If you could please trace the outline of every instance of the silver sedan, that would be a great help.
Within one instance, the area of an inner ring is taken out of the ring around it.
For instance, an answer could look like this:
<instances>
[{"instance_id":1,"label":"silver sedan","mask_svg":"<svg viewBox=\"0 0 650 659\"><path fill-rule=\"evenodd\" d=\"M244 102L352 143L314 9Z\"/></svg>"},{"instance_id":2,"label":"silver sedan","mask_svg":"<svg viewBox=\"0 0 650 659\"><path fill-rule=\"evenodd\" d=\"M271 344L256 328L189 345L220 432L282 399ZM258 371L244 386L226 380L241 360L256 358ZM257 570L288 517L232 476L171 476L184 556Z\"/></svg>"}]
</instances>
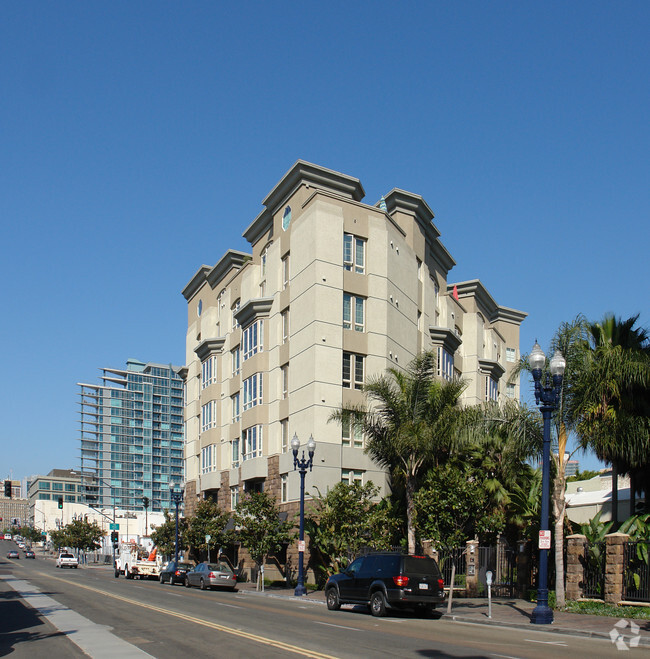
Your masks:
<instances>
[{"instance_id":1,"label":"silver sedan","mask_svg":"<svg viewBox=\"0 0 650 659\"><path fill-rule=\"evenodd\" d=\"M226 588L234 591L236 588L237 578L232 569L226 562L221 561L218 563L200 563L192 570L187 572L185 576L185 587L197 586L204 590L214 587Z\"/></svg>"}]
</instances>

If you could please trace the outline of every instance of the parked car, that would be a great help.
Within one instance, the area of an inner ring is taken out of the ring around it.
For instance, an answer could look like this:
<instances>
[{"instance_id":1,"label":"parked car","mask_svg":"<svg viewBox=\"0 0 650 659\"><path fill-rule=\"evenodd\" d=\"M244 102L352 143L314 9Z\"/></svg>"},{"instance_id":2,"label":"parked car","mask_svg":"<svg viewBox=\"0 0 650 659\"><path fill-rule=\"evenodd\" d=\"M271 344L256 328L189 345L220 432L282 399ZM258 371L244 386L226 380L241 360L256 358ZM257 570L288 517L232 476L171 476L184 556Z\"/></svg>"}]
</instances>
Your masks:
<instances>
[{"instance_id":1,"label":"parked car","mask_svg":"<svg viewBox=\"0 0 650 659\"><path fill-rule=\"evenodd\" d=\"M359 557L348 566L343 572L330 576L326 584L325 591L328 610L338 610L342 604L359 604L368 605L373 616L383 616L389 608L410 608L429 614L436 606L444 601L444 582L438 565L432 557L409 555L389 552L378 552Z\"/></svg>"},{"instance_id":2,"label":"parked car","mask_svg":"<svg viewBox=\"0 0 650 659\"><path fill-rule=\"evenodd\" d=\"M14 550L10 550L9 552L8 550L7 557L9 559L19 559L20 557L18 551Z\"/></svg>"},{"instance_id":3,"label":"parked car","mask_svg":"<svg viewBox=\"0 0 650 659\"><path fill-rule=\"evenodd\" d=\"M30 550L26 550L25 553L25 558L28 559L35 559L35 555L34 551Z\"/></svg>"},{"instance_id":4,"label":"parked car","mask_svg":"<svg viewBox=\"0 0 650 659\"><path fill-rule=\"evenodd\" d=\"M204 562L197 565L194 569L187 572L185 576L185 587L197 586L204 590L215 587L227 588L234 591L236 589L237 577L229 564L224 561L220 561L217 563L210 563Z\"/></svg>"},{"instance_id":5,"label":"parked car","mask_svg":"<svg viewBox=\"0 0 650 659\"><path fill-rule=\"evenodd\" d=\"M193 563L170 561L161 571L159 577L160 584L168 583L173 586L176 583L181 584L185 584L185 576L187 572L193 569Z\"/></svg>"},{"instance_id":6,"label":"parked car","mask_svg":"<svg viewBox=\"0 0 650 659\"><path fill-rule=\"evenodd\" d=\"M68 552L60 552L56 560L55 567L60 568L68 567L78 569L78 560L72 553Z\"/></svg>"}]
</instances>

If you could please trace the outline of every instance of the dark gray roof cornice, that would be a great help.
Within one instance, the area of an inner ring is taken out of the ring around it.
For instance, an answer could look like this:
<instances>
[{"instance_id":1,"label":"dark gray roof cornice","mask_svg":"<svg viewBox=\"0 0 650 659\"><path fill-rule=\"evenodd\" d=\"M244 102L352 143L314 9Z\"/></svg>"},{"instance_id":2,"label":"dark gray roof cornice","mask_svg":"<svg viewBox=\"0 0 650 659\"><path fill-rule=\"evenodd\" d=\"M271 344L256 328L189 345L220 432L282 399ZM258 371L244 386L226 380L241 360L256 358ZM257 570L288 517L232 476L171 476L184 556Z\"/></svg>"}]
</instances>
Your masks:
<instances>
[{"instance_id":1,"label":"dark gray roof cornice","mask_svg":"<svg viewBox=\"0 0 650 659\"><path fill-rule=\"evenodd\" d=\"M186 300L189 301L206 281L207 275L210 271L211 267L207 265L202 265L182 291L182 293Z\"/></svg>"},{"instance_id":2,"label":"dark gray roof cornice","mask_svg":"<svg viewBox=\"0 0 650 659\"><path fill-rule=\"evenodd\" d=\"M276 185L262 202L265 208L243 233L243 237L251 244L255 244L260 237L270 230L274 214L299 187L304 184L332 192L340 196L357 201L363 199L365 192L359 179L345 175L340 173L299 159Z\"/></svg>"},{"instance_id":3,"label":"dark gray roof cornice","mask_svg":"<svg viewBox=\"0 0 650 659\"><path fill-rule=\"evenodd\" d=\"M222 351L225 341L225 337L216 337L218 338L207 339L201 342L194 350L200 361L204 361L208 356L218 353Z\"/></svg>"},{"instance_id":4,"label":"dark gray roof cornice","mask_svg":"<svg viewBox=\"0 0 650 659\"><path fill-rule=\"evenodd\" d=\"M468 297L474 297L480 307L484 309L490 322L494 322L500 320L517 324L521 324L528 314L524 312L498 305L494 299L487 290L480 280L476 279L454 284L448 284L447 289L450 294L455 284L459 298Z\"/></svg>"},{"instance_id":5,"label":"dark gray roof cornice","mask_svg":"<svg viewBox=\"0 0 650 659\"><path fill-rule=\"evenodd\" d=\"M441 345L453 355L462 342L462 339L456 335L454 331L448 328L430 326L429 329L430 338L434 344Z\"/></svg>"},{"instance_id":6,"label":"dark gray roof cornice","mask_svg":"<svg viewBox=\"0 0 650 659\"><path fill-rule=\"evenodd\" d=\"M501 378L505 372L505 368L495 360L485 359L479 358L479 365L481 372L491 375L496 381Z\"/></svg>"},{"instance_id":7,"label":"dark gray roof cornice","mask_svg":"<svg viewBox=\"0 0 650 659\"><path fill-rule=\"evenodd\" d=\"M224 255L210 271L206 278L207 281L214 290L220 282L232 268L240 269L246 262L252 258L250 254L236 250L228 250Z\"/></svg>"},{"instance_id":8,"label":"dark gray roof cornice","mask_svg":"<svg viewBox=\"0 0 650 659\"><path fill-rule=\"evenodd\" d=\"M266 317L268 316L273 303L273 297L268 298L262 298L252 299L243 304L238 311L234 314L238 323L243 328L247 327L252 322L259 317Z\"/></svg>"}]
</instances>

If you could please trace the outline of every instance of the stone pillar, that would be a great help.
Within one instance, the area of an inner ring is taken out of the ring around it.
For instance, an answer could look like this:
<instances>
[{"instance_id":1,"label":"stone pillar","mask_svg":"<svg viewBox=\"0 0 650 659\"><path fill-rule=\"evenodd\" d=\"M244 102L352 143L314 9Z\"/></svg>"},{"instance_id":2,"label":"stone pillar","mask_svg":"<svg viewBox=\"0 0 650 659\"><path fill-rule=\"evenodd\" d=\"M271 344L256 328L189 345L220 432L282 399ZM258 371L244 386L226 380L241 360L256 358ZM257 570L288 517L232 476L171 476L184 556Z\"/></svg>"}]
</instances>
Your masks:
<instances>
[{"instance_id":1,"label":"stone pillar","mask_svg":"<svg viewBox=\"0 0 650 659\"><path fill-rule=\"evenodd\" d=\"M567 600L577 600L583 597L584 568L583 563L585 550L586 536L579 534L567 536L566 570L566 585L565 596Z\"/></svg>"},{"instance_id":2,"label":"stone pillar","mask_svg":"<svg viewBox=\"0 0 650 659\"><path fill-rule=\"evenodd\" d=\"M531 587L531 549L532 543L530 540L522 539L517 542L517 553L516 557L517 575L517 593L519 598L526 598Z\"/></svg>"},{"instance_id":3,"label":"stone pillar","mask_svg":"<svg viewBox=\"0 0 650 659\"><path fill-rule=\"evenodd\" d=\"M476 597L478 594L479 558L479 544L477 540L468 540L466 544L466 597Z\"/></svg>"},{"instance_id":4,"label":"stone pillar","mask_svg":"<svg viewBox=\"0 0 650 659\"><path fill-rule=\"evenodd\" d=\"M429 556L438 562L438 552L436 548L433 540L426 539L421 541L422 547L422 552L425 556Z\"/></svg>"},{"instance_id":5,"label":"stone pillar","mask_svg":"<svg viewBox=\"0 0 650 659\"><path fill-rule=\"evenodd\" d=\"M624 560L624 545L629 539L629 535L622 533L613 533L605 536L606 545L605 590L604 598L606 603L618 604L623 598L623 588L625 567Z\"/></svg>"}]
</instances>

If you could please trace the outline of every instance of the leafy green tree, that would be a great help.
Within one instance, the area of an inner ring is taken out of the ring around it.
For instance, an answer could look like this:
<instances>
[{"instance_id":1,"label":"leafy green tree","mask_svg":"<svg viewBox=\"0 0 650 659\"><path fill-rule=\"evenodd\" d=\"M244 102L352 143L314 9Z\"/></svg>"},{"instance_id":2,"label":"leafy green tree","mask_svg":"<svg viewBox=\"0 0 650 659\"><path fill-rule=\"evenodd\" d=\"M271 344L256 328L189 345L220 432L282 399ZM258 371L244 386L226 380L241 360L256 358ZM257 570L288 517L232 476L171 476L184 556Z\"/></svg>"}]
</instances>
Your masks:
<instances>
[{"instance_id":1,"label":"leafy green tree","mask_svg":"<svg viewBox=\"0 0 650 659\"><path fill-rule=\"evenodd\" d=\"M311 540L311 545L318 553L321 571L328 576L347 567L350 557L355 555L361 548L388 549L392 544L397 521L388 500L376 501L380 489L369 482L365 485L338 483L324 495L318 492L305 519L305 527Z\"/></svg>"},{"instance_id":2,"label":"leafy green tree","mask_svg":"<svg viewBox=\"0 0 650 659\"><path fill-rule=\"evenodd\" d=\"M152 529L150 536L152 541L162 555L169 557L174 555L175 551L175 515L172 515L167 509L164 512L165 521L160 525ZM187 531L187 519L179 517L179 556L187 547L185 539Z\"/></svg>"},{"instance_id":3,"label":"leafy green tree","mask_svg":"<svg viewBox=\"0 0 650 659\"><path fill-rule=\"evenodd\" d=\"M389 368L386 374L369 378L363 389L369 401L369 407L342 409L332 414L331 419L361 427L366 437L366 452L380 466L388 470L394 486L403 486L405 500L408 552L415 552L415 507L414 500L419 478L431 467L444 462L453 450L458 435L457 430L462 413L459 400L466 386L462 381L441 381L435 377L436 356L431 352L425 352L413 359L404 370Z\"/></svg>"},{"instance_id":4,"label":"leafy green tree","mask_svg":"<svg viewBox=\"0 0 650 659\"><path fill-rule=\"evenodd\" d=\"M510 492L510 502L508 508L510 520L518 529L521 536L533 540L537 538L540 525L542 485L542 469L537 469L532 472L530 479L522 483L517 483Z\"/></svg>"},{"instance_id":5,"label":"leafy green tree","mask_svg":"<svg viewBox=\"0 0 650 659\"><path fill-rule=\"evenodd\" d=\"M566 478L566 482L574 482L578 481L589 480L596 477L600 475L600 471L590 470L578 471L575 474Z\"/></svg>"},{"instance_id":6,"label":"leafy green tree","mask_svg":"<svg viewBox=\"0 0 650 659\"><path fill-rule=\"evenodd\" d=\"M491 515L488 505L489 496L484 485L470 468L449 463L429 471L415 495L416 527L419 537L433 540L436 544L446 547L455 547L465 543L466 539L493 534L502 530L504 520L498 515Z\"/></svg>"},{"instance_id":7,"label":"leafy green tree","mask_svg":"<svg viewBox=\"0 0 650 659\"><path fill-rule=\"evenodd\" d=\"M248 551L258 567L258 574L257 589L264 589L263 574L263 567L268 557L280 551L284 545L290 543L295 537L293 522L281 520L275 500L266 492L245 494L236 507L234 518L235 524L239 529L236 534L240 542Z\"/></svg>"},{"instance_id":8,"label":"leafy green tree","mask_svg":"<svg viewBox=\"0 0 650 659\"><path fill-rule=\"evenodd\" d=\"M80 550L92 551L101 548L101 539L106 533L95 521L89 522L83 519L77 519L65 526L63 530L65 535L66 545L67 546Z\"/></svg>"},{"instance_id":9,"label":"leafy green tree","mask_svg":"<svg viewBox=\"0 0 650 659\"><path fill-rule=\"evenodd\" d=\"M187 529L184 534L184 539L190 548L190 552L199 560L210 550L212 556L216 557L219 549L230 542L232 533L226 530L230 515L221 511L216 502L208 500L202 500L197 506L195 514L187 519ZM211 536L209 541L205 541L207 535Z\"/></svg>"},{"instance_id":10,"label":"leafy green tree","mask_svg":"<svg viewBox=\"0 0 650 659\"><path fill-rule=\"evenodd\" d=\"M20 535L25 538L33 542L39 542L43 540L43 538L41 530L31 527L21 527L19 530Z\"/></svg>"},{"instance_id":11,"label":"leafy green tree","mask_svg":"<svg viewBox=\"0 0 650 659\"><path fill-rule=\"evenodd\" d=\"M68 545L67 541L67 537L65 529L59 529L55 530L52 530L49 532L51 541L55 549L60 549Z\"/></svg>"}]
</instances>

